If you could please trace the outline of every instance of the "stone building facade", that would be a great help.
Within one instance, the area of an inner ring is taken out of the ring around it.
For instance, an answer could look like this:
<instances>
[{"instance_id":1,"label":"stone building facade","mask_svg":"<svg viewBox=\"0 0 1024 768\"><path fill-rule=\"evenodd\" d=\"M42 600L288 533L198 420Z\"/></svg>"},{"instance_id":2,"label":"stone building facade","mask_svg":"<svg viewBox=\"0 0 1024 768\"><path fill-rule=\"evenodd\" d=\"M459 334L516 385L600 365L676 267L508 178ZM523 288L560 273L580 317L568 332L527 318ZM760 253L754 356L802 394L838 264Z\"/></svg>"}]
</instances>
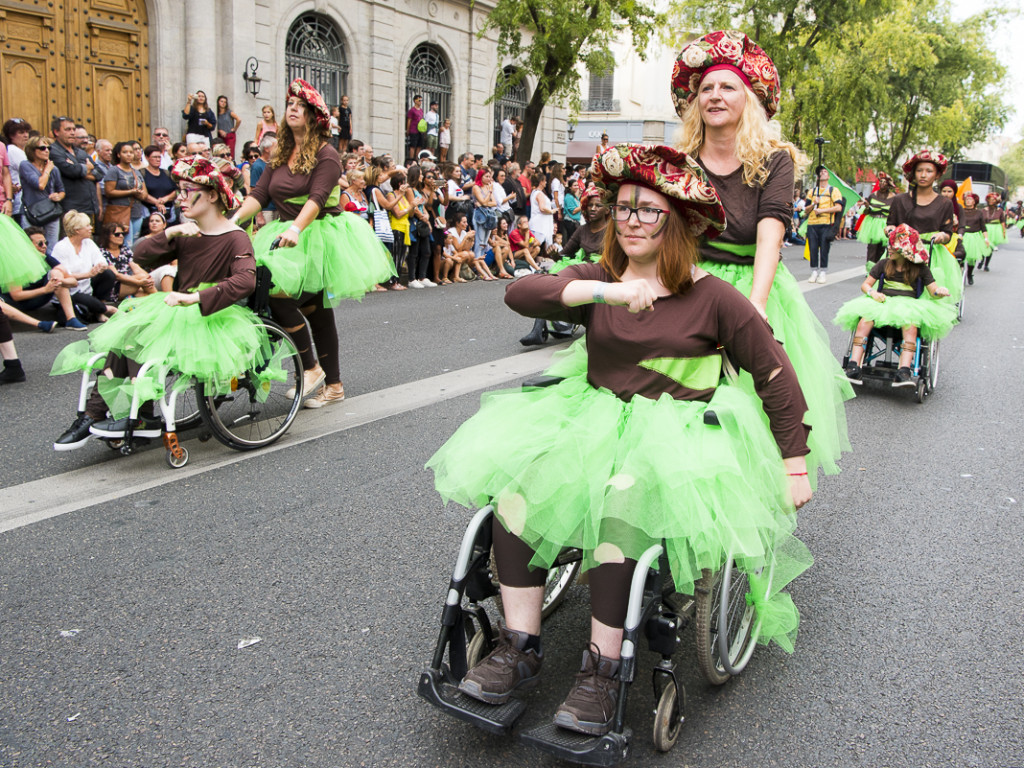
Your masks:
<instances>
[{"instance_id":1,"label":"stone building facade","mask_svg":"<svg viewBox=\"0 0 1024 768\"><path fill-rule=\"evenodd\" d=\"M452 155L466 150L489 155L502 115L524 113L533 82L487 105L499 73L509 63L498 61L495 38L477 36L492 5L483 0L471 4L468 0L57 0L0 0L0 116L24 118L44 130L51 117L64 114L83 122L91 132L110 139L149 138L153 125L166 125L174 136L185 128L180 114L188 93L203 89L213 104L222 93L242 120L238 144L253 136L262 107L269 103L281 117L288 81L301 75L322 90L332 105L347 93L353 113L354 136L372 144L377 151L403 154L404 115L414 93L441 102L441 117L452 120ZM556 157L564 156L567 116L564 109L549 107L542 117L536 151L549 150ZM260 86L256 98L247 93L243 74L250 56L256 60Z\"/></svg>"}]
</instances>

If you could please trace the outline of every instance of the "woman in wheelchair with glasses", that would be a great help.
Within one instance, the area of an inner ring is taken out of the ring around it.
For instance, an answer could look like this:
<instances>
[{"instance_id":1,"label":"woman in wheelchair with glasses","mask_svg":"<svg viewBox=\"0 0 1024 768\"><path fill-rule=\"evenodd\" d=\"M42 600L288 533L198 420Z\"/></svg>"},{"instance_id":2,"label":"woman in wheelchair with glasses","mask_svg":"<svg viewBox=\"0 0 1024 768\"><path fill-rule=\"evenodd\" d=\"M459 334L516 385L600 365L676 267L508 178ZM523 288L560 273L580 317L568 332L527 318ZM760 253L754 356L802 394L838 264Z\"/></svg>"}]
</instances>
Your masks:
<instances>
[{"instance_id":1,"label":"woman in wheelchair with glasses","mask_svg":"<svg viewBox=\"0 0 1024 768\"><path fill-rule=\"evenodd\" d=\"M925 291L933 298L950 297L949 289L938 285L928 264L929 256L917 231L902 223L889 234L888 256L875 264L861 286L863 295L844 304L836 315L835 324L855 332L846 376L854 384L863 384L862 366L865 358L868 339L874 326L901 328L902 338L898 368L891 386L899 388L915 386L911 367L916 350L918 333L925 340L939 339L948 334L958 320L956 310L952 302L936 302L924 297Z\"/></svg>"},{"instance_id":2,"label":"woman in wheelchair with glasses","mask_svg":"<svg viewBox=\"0 0 1024 768\"><path fill-rule=\"evenodd\" d=\"M606 192L612 216L600 262L573 265L554 275L534 274L509 285L505 303L524 316L585 324L589 359L585 371L570 363L566 378L553 387L487 393L480 408L428 462L442 498L470 507L494 503L494 551L505 614L496 649L468 672L459 687L466 695L490 704L504 704L513 692L536 683L544 656L539 637L545 574L563 547L580 548L591 581L591 637L575 684L554 717L557 725L594 736L609 732L618 694L617 674L631 577L638 558L650 544L664 541L676 590L690 594L703 569L719 570L730 553L743 568L763 567L783 545L803 562L789 570L790 580L810 564L810 554L793 536L796 509L808 501L806 405L790 361L759 312L740 292L697 266L699 238L717 236L725 227L724 209L702 170L685 153L669 148L619 144L595 158L591 176ZM789 649L799 616L787 594L775 593L767 635ZM759 400L740 387L719 384L726 354L752 375ZM548 373L566 374L557 364Z\"/></svg>"}]
</instances>

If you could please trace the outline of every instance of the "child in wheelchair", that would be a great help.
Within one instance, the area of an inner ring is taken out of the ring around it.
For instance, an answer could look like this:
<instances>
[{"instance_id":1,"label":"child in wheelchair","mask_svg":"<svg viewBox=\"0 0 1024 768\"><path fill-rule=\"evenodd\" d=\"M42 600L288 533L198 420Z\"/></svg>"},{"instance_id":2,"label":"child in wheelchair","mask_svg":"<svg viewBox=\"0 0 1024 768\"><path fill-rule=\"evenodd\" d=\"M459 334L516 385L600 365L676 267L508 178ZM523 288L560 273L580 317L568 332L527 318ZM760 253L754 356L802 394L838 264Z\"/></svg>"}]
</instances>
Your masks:
<instances>
[{"instance_id":1,"label":"child in wheelchair","mask_svg":"<svg viewBox=\"0 0 1024 768\"><path fill-rule=\"evenodd\" d=\"M472 508L494 503L493 545L505 616L494 651L467 672L459 688L466 697L496 706L537 683L544 660L540 634L545 575L565 547L581 549L590 580L591 612L590 635L574 685L553 718L556 726L595 737L611 731L619 696L620 655L631 580L639 558L651 544L664 543L676 591L690 595L705 568L715 573L731 555L743 568L756 569L772 561L783 544L798 556L759 607L776 619L764 622L762 642L775 639L791 650L799 613L781 588L810 564L809 552L792 535L796 523L794 510L808 501L806 404L791 364L766 323L742 293L696 266L698 237L714 237L725 228L724 209L702 170L682 152L666 147L619 145L594 158L593 175L605 192L612 216L600 262L576 264L557 273L525 276L507 287L506 304L524 316L578 323L587 327L587 369L572 372L555 386L485 394L481 407L429 461L441 497ZM723 350L752 374L761 403L738 386L722 385Z\"/></svg>"},{"instance_id":2,"label":"child in wheelchair","mask_svg":"<svg viewBox=\"0 0 1024 768\"><path fill-rule=\"evenodd\" d=\"M863 367L868 339L874 327L890 327L902 329L902 341L898 368L892 387L914 387L911 367L917 345L918 333L925 340L939 339L948 334L958 320L955 306L949 301L933 301L923 296L926 291L934 299L950 297L949 289L937 284L928 265L929 257L917 231L902 223L889 234L888 256L876 263L861 286L862 296L847 302L841 307L834 320L835 324L854 332L851 355L846 371L848 379L855 384L863 384Z\"/></svg>"},{"instance_id":3,"label":"child in wheelchair","mask_svg":"<svg viewBox=\"0 0 1024 768\"><path fill-rule=\"evenodd\" d=\"M63 348L50 371L53 375L91 369L98 355L107 354L103 370L85 406L69 428L54 442L54 450L67 451L82 447L91 437L124 438L132 397L145 402L135 436L159 437L161 425L153 413L152 401L161 399L165 382L152 376L136 378L143 364L169 365L181 386L199 379L215 389L227 387L233 377L267 352L267 335L254 312L238 304L253 292L256 282L252 243L245 232L227 220L224 213L239 205L231 181L240 172L229 164L218 165L199 155L176 162L171 173L180 186L179 200L183 215L190 220L137 242L134 257L140 264L155 266L178 261L175 291L126 300L112 320L91 332L88 339Z\"/></svg>"}]
</instances>

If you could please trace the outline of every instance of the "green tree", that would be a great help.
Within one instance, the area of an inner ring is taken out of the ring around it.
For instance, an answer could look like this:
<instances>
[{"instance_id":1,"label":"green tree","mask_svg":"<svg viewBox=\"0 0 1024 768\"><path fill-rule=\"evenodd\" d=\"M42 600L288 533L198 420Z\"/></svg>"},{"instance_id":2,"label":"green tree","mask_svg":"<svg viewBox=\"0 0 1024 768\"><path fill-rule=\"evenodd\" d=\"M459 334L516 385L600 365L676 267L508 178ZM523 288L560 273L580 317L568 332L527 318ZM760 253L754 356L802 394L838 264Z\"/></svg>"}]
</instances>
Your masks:
<instances>
[{"instance_id":1,"label":"green tree","mask_svg":"<svg viewBox=\"0 0 1024 768\"><path fill-rule=\"evenodd\" d=\"M500 75L492 99L500 95L508 85L517 84L528 76L535 77L537 84L527 105L519 151L524 158L531 155L541 114L546 105L554 101L566 102L572 114L578 113L581 107L579 67L598 73L610 72L616 64L610 46L626 29L630 32L633 45L642 59L653 32L664 19L653 7L640 0L498 0L480 34L493 30L497 32L498 58L516 65L511 77Z\"/></svg>"},{"instance_id":2,"label":"green tree","mask_svg":"<svg viewBox=\"0 0 1024 768\"><path fill-rule=\"evenodd\" d=\"M1017 190L1024 186L1024 139L1016 143L1000 157L999 165L1007 174L1006 186L1011 195L1019 194ZM1014 200L1019 199L1014 196Z\"/></svg>"}]
</instances>

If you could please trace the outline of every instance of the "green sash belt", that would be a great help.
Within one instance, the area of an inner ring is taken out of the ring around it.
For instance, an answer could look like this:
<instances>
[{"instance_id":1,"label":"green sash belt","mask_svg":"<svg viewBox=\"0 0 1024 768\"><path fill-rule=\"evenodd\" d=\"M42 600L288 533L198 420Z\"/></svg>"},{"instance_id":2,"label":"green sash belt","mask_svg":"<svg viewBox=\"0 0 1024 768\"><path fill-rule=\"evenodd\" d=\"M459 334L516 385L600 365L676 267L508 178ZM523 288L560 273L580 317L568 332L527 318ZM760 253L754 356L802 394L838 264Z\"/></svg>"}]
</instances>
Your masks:
<instances>
[{"instance_id":1,"label":"green sash belt","mask_svg":"<svg viewBox=\"0 0 1024 768\"><path fill-rule=\"evenodd\" d=\"M707 244L716 249L735 255L753 258L756 254L756 244L740 244L721 242L717 240L708 240Z\"/></svg>"},{"instance_id":2,"label":"green sash belt","mask_svg":"<svg viewBox=\"0 0 1024 768\"><path fill-rule=\"evenodd\" d=\"M337 207L340 203L341 190L340 186L335 186L326 201L323 207L324 209ZM290 198L284 202L295 205L303 205L309 200L310 196L306 195Z\"/></svg>"},{"instance_id":3,"label":"green sash belt","mask_svg":"<svg viewBox=\"0 0 1024 768\"><path fill-rule=\"evenodd\" d=\"M674 358L664 357L640 361L638 365L662 374L672 379L681 385L693 390L704 390L716 388L721 377L722 359L720 353L701 357L689 358Z\"/></svg>"}]
</instances>

